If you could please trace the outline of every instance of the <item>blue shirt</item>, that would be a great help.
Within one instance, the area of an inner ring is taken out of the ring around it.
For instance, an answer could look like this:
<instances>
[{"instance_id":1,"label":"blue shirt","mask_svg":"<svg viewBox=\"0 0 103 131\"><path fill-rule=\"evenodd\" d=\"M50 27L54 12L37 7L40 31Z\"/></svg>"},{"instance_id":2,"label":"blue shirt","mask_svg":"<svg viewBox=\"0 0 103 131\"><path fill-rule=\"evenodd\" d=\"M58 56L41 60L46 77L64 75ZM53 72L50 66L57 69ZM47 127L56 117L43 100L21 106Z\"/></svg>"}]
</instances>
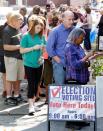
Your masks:
<instances>
[{"instance_id":1,"label":"blue shirt","mask_svg":"<svg viewBox=\"0 0 103 131\"><path fill-rule=\"evenodd\" d=\"M65 66L65 51L64 50L66 45L66 41L68 37L69 34L73 28L73 27L66 29L68 28L65 28L63 24L62 24L58 26L51 31L49 35L47 43L47 47L46 48L49 56L52 57L57 56L61 59L61 63Z\"/></svg>"},{"instance_id":2,"label":"blue shirt","mask_svg":"<svg viewBox=\"0 0 103 131\"><path fill-rule=\"evenodd\" d=\"M86 84L89 80L89 73L87 65L86 67L86 62L84 62L80 59L83 59L85 57L85 53L83 48L79 45L68 43L66 46L65 52L66 58L66 79L69 80L75 80L82 83Z\"/></svg>"}]
</instances>

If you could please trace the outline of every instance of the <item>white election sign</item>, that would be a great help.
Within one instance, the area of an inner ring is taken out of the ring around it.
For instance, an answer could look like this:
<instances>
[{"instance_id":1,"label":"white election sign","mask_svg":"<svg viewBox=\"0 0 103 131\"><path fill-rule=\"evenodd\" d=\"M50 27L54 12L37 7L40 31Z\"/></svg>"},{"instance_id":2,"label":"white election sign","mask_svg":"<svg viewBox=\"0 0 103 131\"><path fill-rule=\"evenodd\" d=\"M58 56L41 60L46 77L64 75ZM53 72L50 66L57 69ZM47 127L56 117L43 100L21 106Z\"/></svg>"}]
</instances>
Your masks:
<instances>
[{"instance_id":1,"label":"white election sign","mask_svg":"<svg viewBox=\"0 0 103 131\"><path fill-rule=\"evenodd\" d=\"M81 121L85 120L90 121L95 121L95 97L96 89L94 85L69 85L57 86L51 85L49 88L49 110L48 114L49 120L61 120L65 121L66 120L77 121Z\"/></svg>"}]
</instances>

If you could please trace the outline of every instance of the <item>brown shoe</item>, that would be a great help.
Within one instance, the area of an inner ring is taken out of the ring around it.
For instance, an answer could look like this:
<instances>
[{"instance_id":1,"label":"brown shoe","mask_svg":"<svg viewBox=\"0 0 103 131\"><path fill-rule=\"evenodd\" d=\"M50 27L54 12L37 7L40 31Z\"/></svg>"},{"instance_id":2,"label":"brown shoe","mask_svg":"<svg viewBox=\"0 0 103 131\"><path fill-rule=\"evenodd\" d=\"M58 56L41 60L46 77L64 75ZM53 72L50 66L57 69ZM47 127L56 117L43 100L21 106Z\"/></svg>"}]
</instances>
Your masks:
<instances>
[{"instance_id":1,"label":"brown shoe","mask_svg":"<svg viewBox=\"0 0 103 131\"><path fill-rule=\"evenodd\" d=\"M3 91L2 96L4 99L7 95L7 92L5 91Z\"/></svg>"}]
</instances>

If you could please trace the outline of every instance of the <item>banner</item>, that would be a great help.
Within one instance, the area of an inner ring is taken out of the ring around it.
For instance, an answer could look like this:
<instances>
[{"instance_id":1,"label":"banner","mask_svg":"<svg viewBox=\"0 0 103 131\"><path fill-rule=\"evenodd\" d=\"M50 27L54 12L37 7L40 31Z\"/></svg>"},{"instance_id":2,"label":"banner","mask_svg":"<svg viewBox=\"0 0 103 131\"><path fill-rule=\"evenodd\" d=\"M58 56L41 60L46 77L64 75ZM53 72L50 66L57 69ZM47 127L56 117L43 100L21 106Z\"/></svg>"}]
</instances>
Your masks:
<instances>
[{"instance_id":1,"label":"banner","mask_svg":"<svg viewBox=\"0 0 103 131\"><path fill-rule=\"evenodd\" d=\"M82 120L91 121L95 121L95 99L96 89L94 85L82 85L84 86L78 85L69 85L57 86L51 85L49 88L49 115L48 113L49 120L53 120L74 121L84 121Z\"/></svg>"}]
</instances>

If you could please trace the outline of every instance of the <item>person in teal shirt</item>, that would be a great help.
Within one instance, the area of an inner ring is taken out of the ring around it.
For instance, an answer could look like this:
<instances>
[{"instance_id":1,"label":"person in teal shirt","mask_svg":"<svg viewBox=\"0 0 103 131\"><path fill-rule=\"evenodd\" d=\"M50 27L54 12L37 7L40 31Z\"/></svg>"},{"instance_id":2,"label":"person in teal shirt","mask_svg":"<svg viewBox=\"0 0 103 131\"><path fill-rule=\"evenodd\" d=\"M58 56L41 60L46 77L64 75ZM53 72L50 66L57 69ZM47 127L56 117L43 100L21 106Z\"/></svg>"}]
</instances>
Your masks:
<instances>
[{"instance_id":1,"label":"person in teal shirt","mask_svg":"<svg viewBox=\"0 0 103 131\"><path fill-rule=\"evenodd\" d=\"M43 59L41 59L42 53L45 47L46 42L44 37L43 34L43 27L44 25L42 20L36 16L31 16L29 19L29 30L22 38L20 46L20 52L22 55L24 65L25 69L25 73L27 77L28 85L28 92L27 97L28 95L29 109L29 115L34 115L35 109L34 111L35 107L34 106L36 94L37 94L38 84L40 83L40 79L42 74L42 62L39 62Z\"/></svg>"},{"instance_id":2,"label":"person in teal shirt","mask_svg":"<svg viewBox=\"0 0 103 131\"><path fill-rule=\"evenodd\" d=\"M28 31L28 33L24 35L21 41L21 47L24 48L28 48L32 50L29 52L24 53L22 54L24 65L27 66L34 68L36 68L40 67L40 65L38 61L42 53L42 51L43 50L39 49L40 48L45 44L45 40L43 36L41 37L40 38L39 34L35 34L33 39L31 35ZM34 48L38 48L37 50Z\"/></svg>"}]
</instances>

